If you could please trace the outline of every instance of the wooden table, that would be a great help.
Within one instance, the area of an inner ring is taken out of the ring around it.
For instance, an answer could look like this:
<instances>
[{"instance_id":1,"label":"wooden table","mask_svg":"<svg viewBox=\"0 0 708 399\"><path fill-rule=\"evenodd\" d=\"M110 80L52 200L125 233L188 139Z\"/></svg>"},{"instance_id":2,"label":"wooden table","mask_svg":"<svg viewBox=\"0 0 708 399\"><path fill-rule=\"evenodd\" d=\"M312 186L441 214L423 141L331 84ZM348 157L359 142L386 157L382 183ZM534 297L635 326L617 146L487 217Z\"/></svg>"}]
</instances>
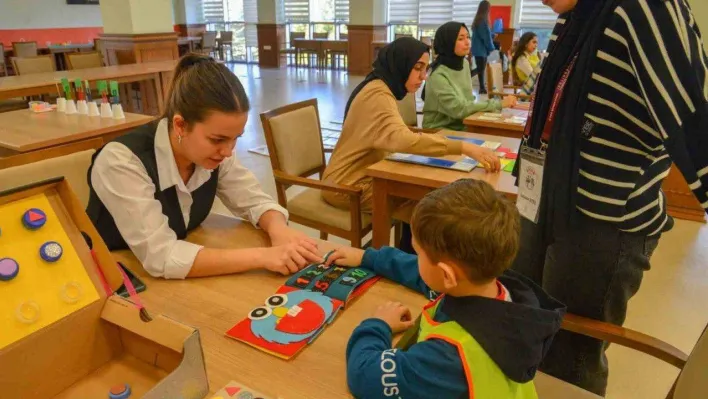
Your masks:
<instances>
[{"instance_id":1,"label":"wooden table","mask_svg":"<svg viewBox=\"0 0 708 399\"><path fill-rule=\"evenodd\" d=\"M155 117L139 114L125 113L125 119L119 120L110 118L92 117L76 114L68 115L54 111L45 113L34 113L26 109L0 113L0 156L5 157L26 153L98 137L108 141L136 127L152 121Z\"/></svg>"},{"instance_id":2,"label":"wooden table","mask_svg":"<svg viewBox=\"0 0 708 399\"><path fill-rule=\"evenodd\" d=\"M0 77L0 100L12 98L56 93L56 85L63 77L72 81L77 78L89 81L94 89L97 81L104 80L114 80L120 83L129 83L146 81L152 84L154 90L145 90L143 98L144 109L156 108L154 114L161 114L164 110L164 96L167 88L163 86L163 80L170 81L162 75L171 75L177 60L163 61L93 68L68 71L62 71L5 77ZM125 103L128 99L124 95L122 99ZM132 108L127 106L127 112Z\"/></svg>"},{"instance_id":3,"label":"wooden table","mask_svg":"<svg viewBox=\"0 0 708 399\"><path fill-rule=\"evenodd\" d=\"M467 173L419 165L383 160L366 169L366 173L373 178L373 247L378 248L389 245L391 224L392 200L396 198L419 200L429 192L460 179L469 178L483 180L491 184L496 190L515 200L517 191L514 178L509 172L490 173L481 168L476 168L471 172ZM448 131L444 131L439 134L470 137L491 141L501 142L503 147L515 149L519 147L520 139ZM449 156L445 159L456 160L462 156Z\"/></svg>"},{"instance_id":4,"label":"wooden table","mask_svg":"<svg viewBox=\"0 0 708 399\"><path fill-rule=\"evenodd\" d=\"M476 113L464 119L463 123L466 127L467 131L470 132L485 134L504 137L518 138L520 139L523 135L525 124L521 124L508 122L506 120L512 117L517 117L528 118L528 110L510 109L504 109L496 120L488 120L489 116L482 112Z\"/></svg>"},{"instance_id":5,"label":"wooden table","mask_svg":"<svg viewBox=\"0 0 708 399\"><path fill-rule=\"evenodd\" d=\"M172 281L150 278L130 251L116 251L113 256L135 272L146 282L147 290L140 295L148 311L161 313L200 330L211 393L215 392L231 380L239 381L274 398L299 399L325 398L330 399L351 398L346 383L345 349L353 329L363 320L371 316L379 305L389 300L396 300L410 307L415 316L427 301L424 296L387 281L379 281L372 288L339 314L334 322L310 345L290 361L280 359L225 336L225 332L247 315L250 310L260 305L286 281L285 277L262 271L249 272L238 275ZM219 248L243 248L270 245L263 231L254 229L250 224L224 216L212 214L202 225L188 236L188 241ZM320 244L321 251L333 248L333 243L325 242Z\"/></svg>"},{"instance_id":6,"label":"wooden table","mask_svg":"<svg viewBox=\"0 0 708 399\"><path fill-rule=\"evenodd\" d=\"M296 50L296 66L297 64L297 59L299 51L316 51L318 61L317 68L326 67L326 50L348 50L348 40L314 39L294 39L294 46Z\"/></svg>"}]
</instances>

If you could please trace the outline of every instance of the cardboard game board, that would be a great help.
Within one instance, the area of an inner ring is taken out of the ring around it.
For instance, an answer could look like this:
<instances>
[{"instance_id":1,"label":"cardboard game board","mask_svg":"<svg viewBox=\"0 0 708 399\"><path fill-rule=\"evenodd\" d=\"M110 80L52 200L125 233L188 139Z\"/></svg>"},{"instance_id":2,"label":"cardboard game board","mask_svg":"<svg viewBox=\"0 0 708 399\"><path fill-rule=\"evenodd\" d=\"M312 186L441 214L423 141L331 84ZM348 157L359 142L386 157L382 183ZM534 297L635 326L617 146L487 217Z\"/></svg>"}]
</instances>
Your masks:
<instances>
[{"instance_id":1,"label":"cardboard game board","mask_svg":"<svg viewBox=\"0 0 708 399\"><path fill-rule=\"evenodd\" d=\"M265 300L263 305L253 309L246 318L227 331L226 335L263 351L284 359L290 359L311 342L332 322L340 310L364 292L379 279L372 271L359 268L349 268L332 265L328 267L323 264L313 264L295 274L271 296Z\"/></svg>"},{"instance_id":2,"label":"cardboard game board","mask_svg":"<svg viewBox=\"0 0 708 399\"><path fill-rule=\"evenodd\" d=\"M455 161L439 158L417 155L401 153L394 153L385 158L392 161L415 164L439 168L467 172L471 171L480 164L475 160L469 157L465 157L459 161Z\"/></svg>"},{"instance_id":3,"label":"cardboard game board","mask_svg":"<svg viewBox=\"0 0 708 399\"><path fill-rule=\"evenodd\" d=\"M0 206L0 263L7 265L14 261L12 267L18 267L16 276L8 281L0 281L0 332L0 349L29 335L49 325L98 300L99 296L51 205L44 194L39 194ZM53 262L46 261L40 255L42 244L54 242L60 245L62 253L60 258ZM26 228L22 220L26 212L29 219L42 226L35 229Z\"/></svg>"},{"instance_id":4,"label":"cardboard game board","mask_svg":"<svg viewBox=\"0 0 708 399\"><path fill-rule=\"evenodd\" d=\"M113 294L124 282L120 269L69 185L62 177L0 192L0 398L51 399L124 397L150 399L168 398L203 399L209 392L199 332L195 329L137 305L140 298L132 296L130 301Z\"/></svg>"},{"instance_id":5,"label":"cardboard game board","mask_svg":"<svg viewBox=\"0 0 708 399\"><path fill-rule=\"evenodd\" d=\"M272 399L271 397L267 396L256 391L244 385L234 381L231 381L224 387L218 391L209 399Z\"/></svg>"}]
</instances>

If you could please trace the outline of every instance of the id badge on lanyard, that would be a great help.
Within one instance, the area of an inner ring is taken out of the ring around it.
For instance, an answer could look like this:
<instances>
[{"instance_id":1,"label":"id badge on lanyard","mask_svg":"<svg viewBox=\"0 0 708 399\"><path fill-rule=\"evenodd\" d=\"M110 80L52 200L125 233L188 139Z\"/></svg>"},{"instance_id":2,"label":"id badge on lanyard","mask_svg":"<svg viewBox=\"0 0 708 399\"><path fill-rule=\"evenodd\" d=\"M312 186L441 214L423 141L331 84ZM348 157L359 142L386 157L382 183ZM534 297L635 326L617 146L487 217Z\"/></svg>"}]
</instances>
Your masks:
<instances>
[{"instance_id":1,"label":"id badge on lanyard","mask_svg":"<svg viewBox=\"0 0 708 399\"><path fill-rule=\"evenodd\" d=\"M540 206L542 198L544 171L546 156L546 151L554 126L559 105L571 73L579 56L576 54L566 69L557 85L552 102L550 106L543 130L540 149L535 149L528 146L531 131L535 96L531 99L529 118L525 129L520 156L518 191L516 206L519 212L523 217L534 223L538 223L540 212Z\"/></svg>"}]
</instances>

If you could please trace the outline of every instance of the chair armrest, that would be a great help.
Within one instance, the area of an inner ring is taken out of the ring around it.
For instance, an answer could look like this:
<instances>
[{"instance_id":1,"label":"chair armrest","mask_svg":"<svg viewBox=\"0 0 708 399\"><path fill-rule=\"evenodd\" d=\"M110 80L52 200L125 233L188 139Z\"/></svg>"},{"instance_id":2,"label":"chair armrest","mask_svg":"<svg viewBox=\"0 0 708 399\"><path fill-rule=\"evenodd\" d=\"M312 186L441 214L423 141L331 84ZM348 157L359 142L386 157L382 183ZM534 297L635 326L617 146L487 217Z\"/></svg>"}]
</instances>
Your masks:
<instances>
[{"instance_id":1,"label":"chair armrest","mask_svg":"<svg viewBox=\"0 0 708 399\"><path fill-rule=\"evenodd\" d=\"M658 339L636 331L611 324L571 314L566 314L561 327L562 329L598 339L621 345L644 353L664 361L680 369L683 368L689 356L677 348L665 342Z\"/></svg>"},{"instance_id":2,"label":"chair armrest","mask_svg":"<svg viewBox=\"0 0 708 399\"><path fill-rule=\"evenodd\" d=\"M277 183L301 186L326 191L337 192L351 196L360 196L362 193L362 189L349 186L332 183L324 181L300 177L286 174L281 171L274 171L274 176Z\"/></svg>"},{"instance_id":3,"label":"chair armrest","mask_svg":"<svg viewBox=\"0 0 708 399\"><path fill-rule=\"evenodd\" d=\"M434 134L439 132L443 129L433 129L421 128L413 127L409 126L409 128L412 132L419 133L425 133Z\"/></svg>"}]
</instances>

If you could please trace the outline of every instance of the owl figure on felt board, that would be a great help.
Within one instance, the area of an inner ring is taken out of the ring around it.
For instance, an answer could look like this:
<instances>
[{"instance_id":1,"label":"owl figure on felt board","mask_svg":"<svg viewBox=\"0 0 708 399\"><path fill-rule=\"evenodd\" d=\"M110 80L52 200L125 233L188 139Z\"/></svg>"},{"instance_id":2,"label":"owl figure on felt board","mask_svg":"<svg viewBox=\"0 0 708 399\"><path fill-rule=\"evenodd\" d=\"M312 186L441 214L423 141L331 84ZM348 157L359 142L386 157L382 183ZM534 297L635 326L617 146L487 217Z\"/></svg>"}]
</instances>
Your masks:
<instances>
[{"instance_id":1,"label":"owl figure on felt board","mask_svg":"<svg viewBox=\"0 0 708 399\"><path fill-rule=\"evenodd\" d=\"M287 344L304 341L315 335L326 322L331 318L335 308L331 299L318 292L295 289L289 292L272 295L265 301L265 305L253 309L249 314L250 328L255 337L263 339L269 342L287 345Z\"/></svg>"}]
</instances>

